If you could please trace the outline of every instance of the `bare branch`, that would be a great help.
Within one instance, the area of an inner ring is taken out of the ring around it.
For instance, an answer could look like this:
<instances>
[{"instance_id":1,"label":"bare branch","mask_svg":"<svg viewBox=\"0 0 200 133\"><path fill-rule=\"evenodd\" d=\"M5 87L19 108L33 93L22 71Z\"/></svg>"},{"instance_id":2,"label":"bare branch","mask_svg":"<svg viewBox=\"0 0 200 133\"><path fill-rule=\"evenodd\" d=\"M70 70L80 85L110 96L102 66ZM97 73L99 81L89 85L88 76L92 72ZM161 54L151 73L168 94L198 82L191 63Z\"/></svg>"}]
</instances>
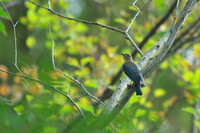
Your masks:
<instances>
[{"instance_id":1,"label":"bare branch","mask_svg":"<svg viewBox=\"0 0 200 133\"><path fill-rule=\"evenodd\" d=\"M137 45L130 36L129 33L128 33L134 21L139 14L140 13L140 9L134 4L138 1L136 0L135 1L133 4L133 5L138 11L137 12L131 21L128 27L125 32L125 33L127 37L131 43L139 53L142 57L143 55L143 54L141 50L139 49Z\"/></svg>"},{"instance_id":2,"label":"bare branch","mask_svg":"<svg viewBox=\"0 0 200 133\"><path fill-rule=\"evenodd\" d=\"M48 6L50 10L51 8L51 4L50 0L48 0Z\"/></svg>"},{"instance_id":3,"label":"bare branch","mask_svg":"<svg viewBox=\"0 0 200 133\"><path fill-rule=\"evenodd\" d=\"M68 90L69 86L68 84L66 93L68 97L68 98L71 102L79 111L84 118L87 123L87 120L83 112L80 108L74 101L70 96Z\"/></svg>"},{"instance_id":4,"label":"bare branch","mask_svg":"<svg viewBox=\"0 0 200 133\"><path fill-rule=\"evenodd\" d=\"M140 49L139 49L137 45L133 40L128 33L129 30L133 22L140 12L140 9L136 6L134 6L138 9L139 9L138 11L132 20L128 27L126 31L124 31L114 27L102 24L98 22L95 22L83 20L69 17L63 15L51 9L50 2L50 0L48 2L48 6L49 6L48 8L41 5L37 3L32 1L27 1L33 4L38 6L39 7L49 11L54 14L63 18L70 20L79 22L87 24L95 25L108 29L118 32L125 35L127 38L139 53L142 57L143 55L143 54ZM137 0L134 2L135 3Z\"/></svg>"},{"instance_id":5,"label":"bare branch","mask_svg":"<svg viewBox=\"0 0 200 133\"><path fill-rule=\"evenodd\" d=\"M176 0L171 6L167 12L149 32L139 44L138 46L141 50L143 48L146 43L150 38L151 37L155 34L158 28L168 19L170 15L173 11L176 6ZM113 93L112 90L111 90L108 88L106 88L103 94L103 95L99 98L103 101L109 98L110 98ZM109 85L107 86L113 85L117 82L120 77L122 72L122 68L120 68L120 70L113 76L111 81ZM136 49L132 51L132 56L134 59L137 53L137 50ZM148 1L151 2L151 1L152 0Z\"/></svg>"},{"instance_id":6,"label":"bare branch","mask_svg":"<svg viewBox=\"0 0 200 133\"><path fill-rule=\"evenodd\" d=\"M153 0L150 0L139 9L142 10Z\"/></svg>"},{"instance_id":7,"label":"bare branch","mask_svg":"<svg viewBox=\"0 0 200 133\"><path fill-rule=\"evenodd\" d=\"M104 106L104 104L101 100L89 93L83 84L79 81L78 80L71 77L67 74L62 71L57 69L55 66L55 62L54 57L55 59L54 54L54 43L55 43L53 39L51 29L49 24L49 29L52 41L52 59L53 69L58 72L62 74L66 77L78 84L80 87L81 85L81 87L88 96L97 101L102 105Z\"/></svg>"},{"instance_id":8,"label":"bare branch","mask_svg":"<svg viewBox=\"0 0 200 133\"><path fill-rule=\"evenodd\" d=\"M70 98L69 95L64 93L50 84L41 80L30 77L25 75L21 75L15 74L11 72L3 70L4 69L0 69L0 73L1 72L7 73L13 76L19 77L33 81L37 82L41 84L51 88L59 93L68 99L69 99L69 100L78 110L84 118L86 120L85 116L82 111L78 106L79 105L76 105L74 101L72 101L74 100Z\"/></svg>"},{"instance_id":9,"label":"bare branch","mask_svg":"<svg viewBox=\"0 0 200 133\"><path fill-rule=\"evenodd\" d=\"M132 25L137 16L139 15L140 11L140 9L134 4L138 1L136 0L135 1L132 5L138 10L137 12L131 21L128 27L125 32L128 33L128 32L130 29L130 28Z\"/></svg>"},{"instance_id":10,"label":"bare branch","mask_svg":"<svg viewBox=\"0 0 200 133\"><path fill-rule=\"evenodd\" d=\"M144 71L144 74L147 75L147 73L150 74L152 70L153 71L156 67L156 66L160 64L163 59L171 47L178 32L184 23L187 18L190 14L192 10L197 3L197 0L188 0L188 1L183 9L177 22L170 31L166 33L170 35L167 40L167 42L162 46L164 46L162 50L160 52L151 63L151 64L148 65Z\"/></svg>"},{"instance_id":11,"label":"bare branch","mask_svg":"<svg viewBox=\"0 0 200 133\"><path fill-rule=\"evenodd\" d=\"M18 64L18 60L17 62L18 58L17 43L16 31L16 27L18 23L18 20L15 24L11 16L6 7L2 1L0 1L4 8L10 20L13 27L13 30L14 34L13 32L14 36L14 47L15 51L14 58L14 65L19 72L23 75L24 75L22 71L19 69Z\"/></svg>"},{"instance_id":12,"label":"bare branch","mask_svg":"<svg viewBox=\"0 0 200 133\"><path fill-rule=\"evenodd\" d=\"M125 34L125 32L124 31L114 27L102 24L98 22L95 22L83 20L69 17L63 15L49 8L43 6L35 2L29 0L27 1L33 4L38 6L39 7L49 11L54 14L60 17L70 20L79 22L87 24L95 25L105 28L115 31L120 33Z\"/></svg>"},{"instance_id":13,"label":"bare branch","mask_svg":"<svg viewBox=\"0 0 200 133\"><path fill-rule=\"evenodd\" d=\"M172 45L173 42L178 32L193 9L197 3L197 0L188 0L185 6L182 11L180 16L177 22L174 27L161 38L150 51L145 54L138 64L138 66L142 69L148 63L150 59L152 59L157 52L161 49L160 53L156 56L150 65L149 65L142 71L144 76L145 76L152 71L155 67L155 66L159 64L165 56ZM135 92L134 89L128 89L126 93L123 95L122 95L125 91L126 86L130 83L130 80L127 76L119 85L116 90L112 96L110 100L106 105L99 116L97 121L99 122L99 118L101 121L104 121L104 125L99 125L96 123L99 127L99 129L103 128L113 119L115 115L117 115L120 111L125 105L134 92ZM109 116L113 117L107 120L102 120L103 119L111 117Z\"/></svg>"},{"instance_id":14,"label":"bare branch","mask_svg":"<svg viewBox=\"0 0 200 133\"><path fill-rule=\"evenodd\" d=\"M8 99L1 96L0 97L0 101L1 101L6 104L10 106L12 106L19 102L20 100L21 99L17 97L17 98L12 99Z\"/></svg>"}]
</instances>

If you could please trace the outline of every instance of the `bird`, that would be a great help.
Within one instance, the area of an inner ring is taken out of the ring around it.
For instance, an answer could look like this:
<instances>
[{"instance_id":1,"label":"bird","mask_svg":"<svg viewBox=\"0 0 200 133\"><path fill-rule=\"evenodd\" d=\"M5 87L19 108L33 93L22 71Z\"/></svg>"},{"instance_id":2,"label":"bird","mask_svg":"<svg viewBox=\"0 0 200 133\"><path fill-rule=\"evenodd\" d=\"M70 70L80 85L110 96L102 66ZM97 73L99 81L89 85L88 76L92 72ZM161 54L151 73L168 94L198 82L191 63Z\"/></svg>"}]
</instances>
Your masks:
<instances>
[{"instance_id":1,"label":"bird","mask_svg":"<svg viewBox=\"0 0 200 133\"><path fill-rule=\"evenodd\" d=\"M130 54L122 53L121 54L123 55L124 63L122 68L124 72L128 77L128 78L134 82L135 89L137 97L138 95L142 95L141 87L144 87L145 85L141 70L140 69L137 64L133 61L132 56Z\"/></svg>"}]
</instances>

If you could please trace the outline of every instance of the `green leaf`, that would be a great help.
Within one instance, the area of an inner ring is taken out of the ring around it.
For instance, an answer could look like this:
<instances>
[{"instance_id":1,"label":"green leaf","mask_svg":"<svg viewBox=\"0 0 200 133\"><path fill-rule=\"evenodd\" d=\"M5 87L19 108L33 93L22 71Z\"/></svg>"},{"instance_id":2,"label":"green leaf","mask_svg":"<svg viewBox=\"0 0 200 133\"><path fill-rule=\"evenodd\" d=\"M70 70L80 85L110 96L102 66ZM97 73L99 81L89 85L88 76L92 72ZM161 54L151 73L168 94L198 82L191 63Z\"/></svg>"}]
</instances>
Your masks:
<instances>
[{"instance_id":1,"label":"green leaf","mask_svg":"<svg viewBox=\"0 0 200 133\"><path fill-rule=\"evenodd\" d=\"M146 114L146 110L140 109L138 109L136 113L136 117L140 117L145 115Z\"/></svg>"},{"instance_id":2,"label":"green leaf","mask_svg":"<svg viewBox=\"0 0 200 133\"><path fill-rule=\"evenodd\" d=\"M167 69L168 67L168 62L166 61L164 61L161 65L160 67L163 69Z\"/></svg>"},{"instance_id":3,"label":"green leaf","mask_svg":"<svg viewBox=\"0 0 200 133\"><path fill-rule=\"evenodd\" d=\"M30 36L29 36L26 41L27 47L30 48L31 48L35 45L36 41L34 37Z\"/></svg>"},{"instance_id":4,"label":"green leaf","mask_svg":"<svg viewBox=\"0 0 200 133\"><path fill-rule=\"evenodd\" d=\"M7 15L6 11L5 11L2 9L0 9L0 16L4 18L9 19L8 15Z\"/></svg>"},{"instance_id":5,"label":"green leaf","mask_svg":"<svg viewBox=\"0 0 200 133\"><path fill-rule=\"evenodd\" d=\"M148 116L151 121L157 121L159 117L158 118L158 114L154 111L150 111L149 114L149 116Z\"/></svg>"},{"instance_id":6,"label":"green leaf","mask_svg":"<svg viewBox=\"0 0 200 133\"><path fill-rule=\"evenodd\" d=\"M2 21L0 21L0 31L5 35L7 35L6 28Z\"/></svg>"},{"instance_id":7,"label":"green leaf","mask_svg":"<svg viewBox=\"0 0 200 133\"><path fill-rule=\"evenodd\" d=\"M192 114L196 113L195 112L194 108L190 107L187 107L182 110L184 111Z\"/></svg>"},{"instance_id":8,"label":"green leaf","mask_svg":"<svg viewBox=\"0 0 200 133\"><path fill-rule=\"evenodd\" d=\"M18 115L22 115L23 111L24 113L25 107L23 105L19 105L15 107L14 108L14 109Z\"/></svg>"},{"instance_id":9,"label":"green leaf","mask_svg":"<svg viewBox=\"0 0 200 133\"><path fill-rule=\"evenodd\" d=\"M124 19L120 18L115 18L114 21L121 24L125 24L126 22Z\"/></svg>"},{"instance_id":10,"label":"green leaf","mask_svg":"<svg viewBox=\"0 0 200 133\"><path fill-rule=\"evenodd\" d=\"M157 8L159 12L161 12L165 10L165 8L163 8L165 5L165 0L155 0L155 4L156 10Z\"/></svg>"},{"instance_id":11,"label":"green leaf","mask_svg":"<svg viewBox=\"0 0 200 133\"><path fill-rule=\"evenodd\" d=\"M200 121L199 121L195 122L195 123L200 130Z\"/></svg>"},{"instance_id":12,"label":"green leaf","mask_svg":"<svg viewBox=\"0 0 200 133\"><path fill-rule=\"evenodd\" d=\"M166 93L164 89L159 88L154 91L154 96L157 97L163 97L161 96L165 95L165 93Z\"/></svg>"}]
</instances>

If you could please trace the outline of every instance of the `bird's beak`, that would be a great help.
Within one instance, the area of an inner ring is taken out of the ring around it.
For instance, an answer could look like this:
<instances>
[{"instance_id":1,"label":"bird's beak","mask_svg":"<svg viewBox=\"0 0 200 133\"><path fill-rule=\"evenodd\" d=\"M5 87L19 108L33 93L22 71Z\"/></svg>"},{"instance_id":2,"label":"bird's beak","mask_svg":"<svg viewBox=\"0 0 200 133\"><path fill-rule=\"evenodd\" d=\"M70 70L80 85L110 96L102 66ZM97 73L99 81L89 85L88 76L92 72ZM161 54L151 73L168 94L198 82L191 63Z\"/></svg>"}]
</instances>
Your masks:
<instances>
[{"instance_id":1,"label":"bird's beak","mask_svg":"<svg viewBox=\"0 0 200 133\"><path fill-rule=\"evenodd\" d=\"M124 57L125 54L122 52L121 53Z\"/></svg>"}]
</instances>

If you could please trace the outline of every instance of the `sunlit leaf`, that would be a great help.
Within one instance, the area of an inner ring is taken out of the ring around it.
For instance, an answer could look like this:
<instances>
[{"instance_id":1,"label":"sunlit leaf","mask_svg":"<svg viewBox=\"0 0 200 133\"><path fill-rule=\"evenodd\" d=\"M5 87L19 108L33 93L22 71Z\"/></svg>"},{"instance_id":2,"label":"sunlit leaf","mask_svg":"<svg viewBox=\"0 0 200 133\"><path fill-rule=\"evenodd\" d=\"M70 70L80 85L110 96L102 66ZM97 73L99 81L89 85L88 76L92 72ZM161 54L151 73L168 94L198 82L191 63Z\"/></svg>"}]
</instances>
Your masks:
<instances>
[{"instance_id":1,"label":"sunlit leaf","mask_svg":"<svg viewBox=\"0 0 200 133\"><path fill-rule=\"evenodd\" d=\"M94 58L90 57L86 57L81 59L81 64L84 65L88 64L89 63L93 64L94 62Z\"/></svg>"},{"instance_id":2,"label":"sunlit leaf","mask_svg":"<svg viewBox=\"0 0 200 133\"><path fill-rule=\"evenodd\" d=\"M200 128L200 121L196 121L195 123L197 126L199 130Z\"/></svg>"},{"instance_id":3,"label":"sunlit leaf","mask_svg":"<svg viewBox=\"0 0 200 133\"><path fill-rule=\"evenodd\" d=\"M138 11L138 10L135 6L131 5L130 4L129 9L134 11Z\"/></svg>"},{"instance_id":4,"label":"sunlit leaf","mask_svg":"<svg viewBox=\"0 0 200 133\"><path fill-rule=\"evenodd\" d=\"M33 36L29 36L26 41L26 43L27 47L32 48L36 43L36 41L34 37Z\"/></svg>"},{"instance_id":5,"label":"sunlit leaf","mask_svg":"<svg viewBox=\"0 0 200 133\"><path fill-rule=\"evenodd\" d=\"M76 27L77 32L81 33L85 33L87 30L88 29L87 26L81 23L78 23Z\"/></svg>"},{"instance_id":6,"label":"sunlit leaf","mask_svg":"<svg viewBox=\"0 0 200 133\"><path fill-rule=\"evenodd\" d=\"M28 102L31 102L33 100L33 96L31 95L26 95L26 98Z\"/></svg>"},{"instance_id":7,"label":"sunlit leaf","mask_svg":"<svg viewBox=\"0 0 200 133\"><path fill-rule=\"evenodd\" d=\"M115 18L114 21L121 24L125 24L127 22L122 18Z\"/></svg>"},{"instance_id":8,"label":"sunlit leaf","mask_svg":"<svg viewBox=\"0 0 200 133\"><path fill-rule=\"evenodd\" d=\"M84 85L90 87L95 88L99 87L98 86L97 82L98 83L96 80L88 79L84 81Z\"/></svg>"},{"instance_id":9,"label":"sunlit leaf","mask_svg":"<svg viewBox=\"0 0 200 133\"><path fill-rule=\"evenodd\" d=\"M190 107L185 107L187 108L183 108L183 111L185 111L189 113L194 114L195 112L194 108Z\"/></svg>"},{"instance_id":10,"label":"sunlit leaf","mask_svg":"<svg viewBox=\"0 0 200 133\"><path fill-rule=\"evenodd\" d=\"M165 95L166 91L164 89L160 88L156 89L154 92L154 96L157 97L161 97Z\"/></svg>"},{"instance_id":11,"label":"sunlit leaf","mask_svg":"<svg viewBox=\"0 0 200 133\"><path fill-rule=\"evenodd\" d=\"M169 62L165 61L161 64L160 68L161 66L162 69L166 69L168 67L168 63Z\"/></svg>"},{"instance_id":12,"label":"sunlit leaf","mask_svg":"<svg viewBox=\"0 0 200 133\"><path fill-rule=\"evenodd\" d=\"M188 82L193 79L193 73L191 71L185 70L185 72L183 74L183 79Z\"/></svg>"},{"instance_id":13,"label":"sunlit leaf","mask_svg":"<svg viewBox=\"0 0 200 133\"><path fill-rule=\"evenodd\" d=\"M18 115L22 115L24 111L25 107L22 105L17 105L19 106L15 106L14 109Z\"/></svg>"}]
</instances>

